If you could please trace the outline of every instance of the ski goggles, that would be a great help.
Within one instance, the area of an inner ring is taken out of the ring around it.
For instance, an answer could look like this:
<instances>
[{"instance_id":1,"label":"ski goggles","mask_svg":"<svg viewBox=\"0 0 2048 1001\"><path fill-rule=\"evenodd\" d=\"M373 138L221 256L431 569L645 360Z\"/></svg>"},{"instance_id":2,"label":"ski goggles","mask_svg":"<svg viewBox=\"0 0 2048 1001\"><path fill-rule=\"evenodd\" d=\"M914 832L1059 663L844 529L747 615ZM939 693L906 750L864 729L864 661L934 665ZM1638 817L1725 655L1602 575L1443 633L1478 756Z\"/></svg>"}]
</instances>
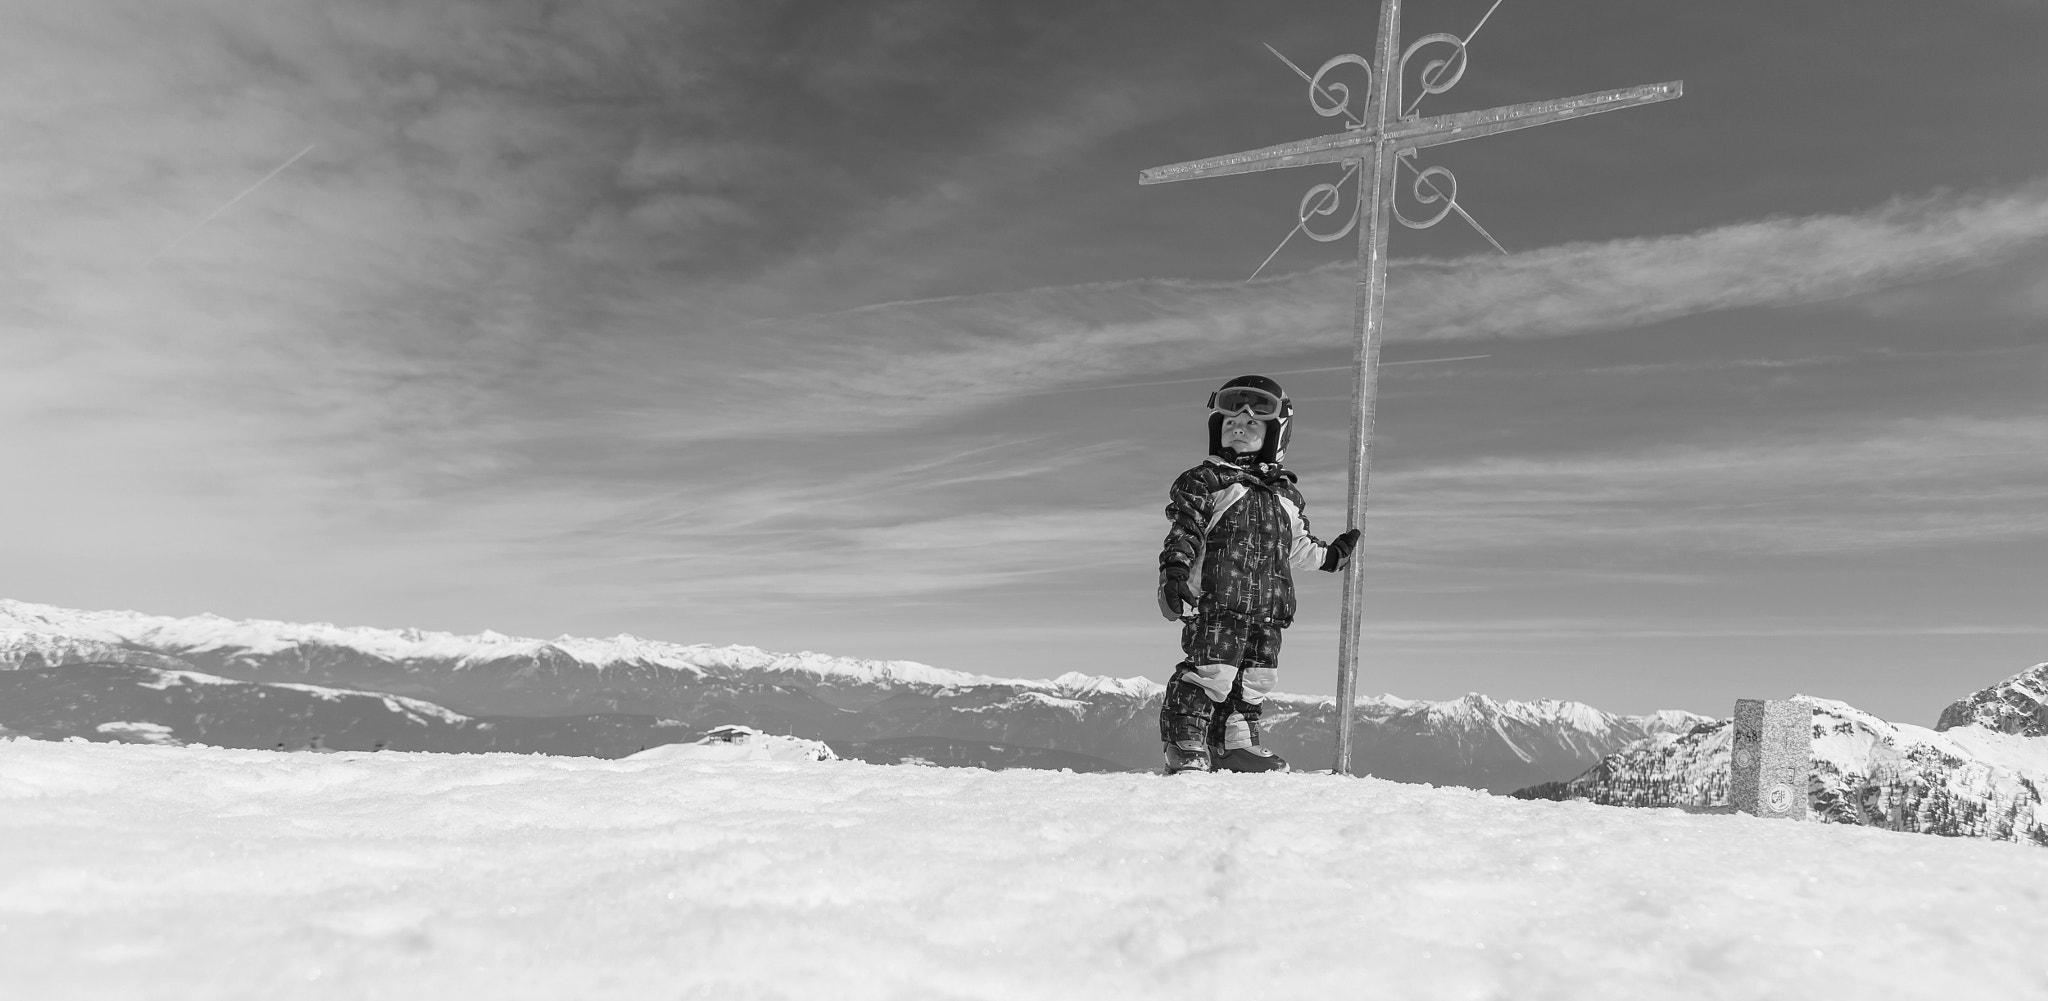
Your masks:
<instances>
[{"instance_id":1,"label":"ski goggles","mask_svg":"<svg viewBox=\"0 0 2048 1001\"><path fill-rule=\"evenodd\" d=\"M1248 413L1253 417L1263 420L1275 419L1283 413L1285 403L1283 399L1265 390L1253 387L1230 387L1212 393L1209 399L1209 409L1213 412L1229 415Z\"/></svg>"}]
</instances>

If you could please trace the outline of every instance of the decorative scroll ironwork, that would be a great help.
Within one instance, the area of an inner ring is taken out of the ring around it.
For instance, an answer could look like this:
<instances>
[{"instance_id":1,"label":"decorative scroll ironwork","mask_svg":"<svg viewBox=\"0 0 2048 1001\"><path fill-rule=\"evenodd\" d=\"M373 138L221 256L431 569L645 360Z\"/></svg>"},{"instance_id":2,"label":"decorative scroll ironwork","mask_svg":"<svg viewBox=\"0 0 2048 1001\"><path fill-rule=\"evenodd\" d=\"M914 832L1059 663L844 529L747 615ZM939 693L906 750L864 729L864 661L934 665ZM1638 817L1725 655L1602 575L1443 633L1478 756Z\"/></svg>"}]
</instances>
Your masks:
<instances>
[{"instance_id":1,"label":"decorative scroll ironwork","mask_svg":"<svg viewBox=\"0 0 2048 1001\"><path fill-rule=\"evenodd\" d=\"M1450 170L1439 165L1416 169L1402 157L1402 163L1416 170L1416 175L1409 189L1414 200L1418 205L1426 206L1440 202L1442 206L1434 215L1422 221L1411 219L1401 211L1399 198L1392 203L1392 212L1395 219L1407 228L1420 230L1433 227L1457 208L1457 180ZM1442 184L1437 183L1436 179L1441 179Z\"/></svg>"},{"instance_id":2,"label":"decorative scroll ironwork","mask_svg":"<svg viewBox=\"0 0 2048 1001\"><path fill-rule=\"evenodd\" d=\"M1364 126L1364 102L1369 101L1373 88L1380 84L1369 62L1356 54L1349 53L1332 57L1308 80L1310 104L1317 114L1326 117L1344 116L1354 129ZM1323 82L1334 69L1346 65L1360 67L1365 73L1365 91L1360 97L1361 104L1358 113L1351 110L1351 87L1340 81Z\"/></svg>"},{"instance_id":3,"label":"decorative scroll ironwork","mask_svg":"<svg viewBox=\"0 0 2048 1001\"><path fill-rule=\"evenodd\" d=\"M1359 219L1358 205L1355 200L1349 217L1341 229L1333 233L1317 233L1309 224L1311 216L1333 216L1343 201L1342 193L1356 168L1335 182L1320 184L1310 187L1303 197L1298 213L1301 232L1317 242L1333 242L1349 235L1355 228ZM1315 200L1316 204L1312 207L1310 201Z\"/></svg>"},{"instance_id":4,"label":"decorative scroll ironwork","mask_svg":"<svg viewBox=\"0 0 2048 1001\"><path fill-rule=\"evenodd\" d=\"M1355 161L1337 181L1314 185L1305 192L1299 205L1297 225L1269 254L1246 281L1255 280L1296 234L1304 234L1319 242L1332 242L1343 238L1353 232L1360 220L1360 204L1354 199L1352 211L1342 228L1333 233L1318 233L1308 225L1312 218L1334 216L1343 201L1343 192L1348 189L1355 191L1352 181L1358 169Z\"/></svg>"},{"instance_id":5,"label":"decorative scroll ironwork","mask_svg":"<svg viewBox=\"0 0 2048 1001\"><path fill-rule=\"evenodd\" d=\"M1319 116L1344 118L1352 130L1366 129L1364 111L1375 87L1387 87L1391 96L1401 91L1380 79L1368 60L1352 52L1334 56L1310 75L1269 43L1265 47L1308 84L1310 106ZM1393 84L1407 80L1410 62L1435 47L1437 52L1423 63L1417 76L1420 92L1399 111L1400 121L1417 121L1419 105L1427 97L1448 92L1461 80L1469 66L1469 44L1500 4L1497 0L1464 37L1442 32L1425 35L1411 42L1393 64ZM1421 169L1408 160L1415 152L1411 148L1396 160L1417 173L1409 189L1413 201L1421 206L1442 205L1434 214L1419 222L1401 212L1397 199L1391 210L1395 220L1410 229L1430 229L1454 211L1493 247L1505 255L1503 246L1457 202L1457 180L1451 171L1439 165ZM1341 188L1351 179L1359 161L1347 160L1346 176L1333 184L1319 184L1307 189L1298 208L1296 224L1247 280L1255 279L1298 232L1320 242L1334 242L1354 232L1362 215L1363 203L1354 200L1351 214L1341 229L1327 235L1310 228L1311 218L1334 216L1342 203ZM1332 72L1349 65L1365 72L1365 86L1355 110L1351 85L1329 78Z\"/></svg>"},{"instance_id":6,"label":"decorative scroll ironwork","mask_svg":"<svg viewBox=\"0 0 2048 1001\"><path fill-rule=\"evenodd\" d=\"M1397 171L1404 167L1416 173L1410 189L1413 198L1417 203L1426 206L1441 201L1444 206L1426 221L1419 222L1409 219L1401 212L1398 197L1392 200L1390 207L1394 218L1404 226L1414 229L1424 229L1434 226L1448 214L1454 212L1495 249L1505 255L1508 251L1457 201L1457 180L1449 169L1439 166L1420 168L1413 161L1414 151L1410 150L1396 157Z\"/></svg>"},{"instance_id":7,"label":"decorative scroll ironwork","mask_svg":"<svg viewBox=\"0 0 2048 1001\"><path fill-rule=\"evenodd\" d=\"M1408 46L1402 55L1399 64L1400 79L1406 81L1409 61L1429 45L1446 44L1453 47L1452 53L1444 58L1431 60L1424 65L1418 77L1422 92L1402 109L1401 119L1417 118L1420 102L1428 96L1448 92L1461 80L1469 64L1467 49L1468 39L1446 33L1434 33L1420 37ZM1449 73L1449 79L1444 79L1444 73Z\"/></svg>"}]
</instances>

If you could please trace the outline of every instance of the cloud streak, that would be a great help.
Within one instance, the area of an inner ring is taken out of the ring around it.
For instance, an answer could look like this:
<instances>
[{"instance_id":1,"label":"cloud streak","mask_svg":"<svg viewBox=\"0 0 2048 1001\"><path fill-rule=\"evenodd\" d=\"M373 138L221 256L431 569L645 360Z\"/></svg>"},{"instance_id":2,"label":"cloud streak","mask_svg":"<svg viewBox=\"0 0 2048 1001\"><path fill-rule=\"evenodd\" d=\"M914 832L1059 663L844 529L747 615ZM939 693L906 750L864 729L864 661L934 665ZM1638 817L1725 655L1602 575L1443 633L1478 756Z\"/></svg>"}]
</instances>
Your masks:
<instances>
[{"instance_id":1,"label":"cloud streak","mask_svg":"<svg viewBox=\"0 0 2048 1001\"><path fill-rule=\"evenodd\" d=\"M1399 643L1442 643L1481 646L1560 640L1616 640L1800 638L2010 636L2048 636L2048 626L2030 623L1974 623L1910 625L1893 622L1850 625L1816 625L1795 620L1758 620L1736 623L1618 620L1587 618L1525 619L1524 618L1465 620L1413 620L1369 624L1364 632L1373 639Z\"/></svg>"},{"instance_id":2,"label":"cloud streak","mask_svg":"<svg viewBox=\"0 0 2048 1001\"><path fill-rule=\"evenodd\" d=\"M144 264L151 264L174 249L188 237L254 192L314 149L313 145L309 144L258 180L234 196L184 231L148 259Z\"/></svg>"},{"instance_id":3,"label":"cloud streak","mask_svg":"<svg viewBox=\"0 0 2048 1001\"><path fill-rule=\"evenodd\" d=\"M778 401L778 407L746 414L745 427L767 434L887 428L1087 381L1123 379L1157 370L1163 356L1189 368L1253 356L1341 347L1350 339L1349 265L1334 266L1251 285L1154 280L930 300L747 325L733 332L752 343L731 374L747 395ZM1397 263L1389 309L1389 343L1548 338L1642 326L1718 310L1816 303L1999 262L2048 241L2048 181L2000 192L1967 196L1945 194L1890 203L1866 213L1763 220L1682 235L1565 246L1513 255ZM802 362L770 366L765 359L793 355ZM722 436L740 431L737 422L711 429Z\"/></svg>"},{"instance_id":4,"label":"cloud streak","mask_svg":"<svg viewBox=\"0 0 2048 1001\"><path fill-rule=\"evenodd\" d=\"M738 475L684 482L656 498L625 500L596 488L562 493L552 506L567 511L611 513L565 530L524 541L522 548L548 565L567 566L635 600L742 609L785 599L866 602L960 594L1038 579L1067 579L1128 559L1131 540L1160 535L1151 510L1102 506L1044 486L1072 481L1116 457L1120 446L1050 447L1034 440L980 440L894 462L865 463L806 476ZM531 510L535 498L523 497L504 507L510 511Z\"/></svg>"},{"instance_id":5,"label":"cloud streak","mask_svg":"<svg viewBox=\"0 0 2048 1001\"><path fill-rule=\"evenodd\" d=\"M1732 562L1764 563L1900 552L1963 544L2048 542L2048 474L2034 458L2048 434L2048 419L2029 416L2006 419L1941 418L1790 429L1767 440L1523 457L1481 457L1377 474L1367 539L1378 587L1498 588L1560 582L1689 585L1712 579ZM1019 443L949 450L926 461L823 476L695 483L544 545L549 565L578 564L622 600L653 600L691 607L755 607L764 601L949 601L975 591L1043 585L1143 594L1164 528L1153 489L1136 505L1125 495L1074 490L1075 477L1116 461L1113 446L1067 451ZM1344 488L1342 474L1312 475L1302 484L1326 537ZM963 487L989 487L982 493L945 493ZM588 510L589 499L557 506Z\"/></svg>"},{"instance_id":6,"label":"cloud streak","mask_svg":"<svg viewBox=\"0 0 2048 1001\"><path fill-rule=\"evenodd\" d=\"M1538 565L1684 565L1693 557L1769 560L1908 550L1939 545L2048 540L2048 471L2038 461L2040 441L2048 440L2048 419L2025 416L2000 419L1955 417L1785 430L1766 440L1515 458L1484 457L1376 475L1369 541L1378 559L1413 567L1486 566L1515 553L1517 566L1545 553ZM1341 497L1342 477L1321 475L1305 482L1303 489Z\"/></svg>"}]
</instances>

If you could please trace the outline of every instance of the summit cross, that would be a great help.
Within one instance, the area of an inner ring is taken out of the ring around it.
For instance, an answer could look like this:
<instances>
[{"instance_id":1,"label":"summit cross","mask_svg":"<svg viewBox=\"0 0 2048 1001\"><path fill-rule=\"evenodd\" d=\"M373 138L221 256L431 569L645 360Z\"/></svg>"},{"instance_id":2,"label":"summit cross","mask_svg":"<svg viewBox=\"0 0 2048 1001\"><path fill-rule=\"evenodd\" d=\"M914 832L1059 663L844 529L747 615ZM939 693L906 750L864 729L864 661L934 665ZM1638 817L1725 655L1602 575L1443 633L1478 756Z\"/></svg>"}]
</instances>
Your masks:
<instances>
[{"instance_id":1,"label":"summit cross","mask_svg":"<svg viewBox=\"0 0 2048 1001\"><path fill-rule=\"evenodd\" d=\"M1341 239L1356 227L1359 232L1359 270L1356 284L1354 372L1347 525L1364 529L1386 293L1388 238L1392 221L1417 229L1431 227L1454 211L1498 249L1500 245L1457 204L1455 176L1440 166L1421 168L1410 162L1421 149L1677 98L1682 94L1682 80L1423 118L1415 111L1422 98L1450 90L1468 66L1466 47L1493 10L1463 37L1442 33L1425 35L1404 49L1400 47L1400 0L1382 0L1375 63L1351 53L1332 57L1312 76L1273 50L1298 75L1308 81L1311 107L1325 117L1343 117L1351 127L1345 131L1236 153L1156 167L1140 172L1141 185L1322 164L1343 164L1347 173L1334 184L1313 185L1301 200L1295 230L1323 243ZM1335 773L1350 773L1353 711L1362 625L1363 541L1344 573L1336 702ZM1395 205L1396 171L1405 167L1415 174L1411 194L1420 205L1442 204L1434 216L1419 222L1403 216ZM1309 228L1311 218L1334 216L1342 198L1341 187L1356 175L1357 191L1351 220L1335 233L1321 234ZM1424 61L1418 79L1422 95L1404 105L1401 92L1410 58L1441 45L1442 57ZM1345 65L1366 74L1368 91L1362 114L1353 112L1350 86L1328 78Z\"/></svg>"}]
</instances>

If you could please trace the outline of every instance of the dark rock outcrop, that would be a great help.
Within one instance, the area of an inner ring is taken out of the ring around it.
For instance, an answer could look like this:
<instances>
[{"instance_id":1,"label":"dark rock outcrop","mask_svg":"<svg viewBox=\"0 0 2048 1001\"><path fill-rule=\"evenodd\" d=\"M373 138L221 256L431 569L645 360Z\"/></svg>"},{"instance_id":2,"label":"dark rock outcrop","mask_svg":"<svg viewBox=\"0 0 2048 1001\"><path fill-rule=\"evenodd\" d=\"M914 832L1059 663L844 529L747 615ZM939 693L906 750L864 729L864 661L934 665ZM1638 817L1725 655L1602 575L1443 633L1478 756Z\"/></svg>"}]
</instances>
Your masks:
<instances>
[{"instance_id":1,"label":"dark rock outcrop","mask_svg":"<svg viewBox=\"0 0 2048 1001\"><path fill-rule=\"evenodd\" d=\"M1972 725L1999 732L2030 737L2048 737L2048 663L2043 663L1955 702L1944 709L1935 727L1937 731Z\"/></svg>"}]
</instances>

